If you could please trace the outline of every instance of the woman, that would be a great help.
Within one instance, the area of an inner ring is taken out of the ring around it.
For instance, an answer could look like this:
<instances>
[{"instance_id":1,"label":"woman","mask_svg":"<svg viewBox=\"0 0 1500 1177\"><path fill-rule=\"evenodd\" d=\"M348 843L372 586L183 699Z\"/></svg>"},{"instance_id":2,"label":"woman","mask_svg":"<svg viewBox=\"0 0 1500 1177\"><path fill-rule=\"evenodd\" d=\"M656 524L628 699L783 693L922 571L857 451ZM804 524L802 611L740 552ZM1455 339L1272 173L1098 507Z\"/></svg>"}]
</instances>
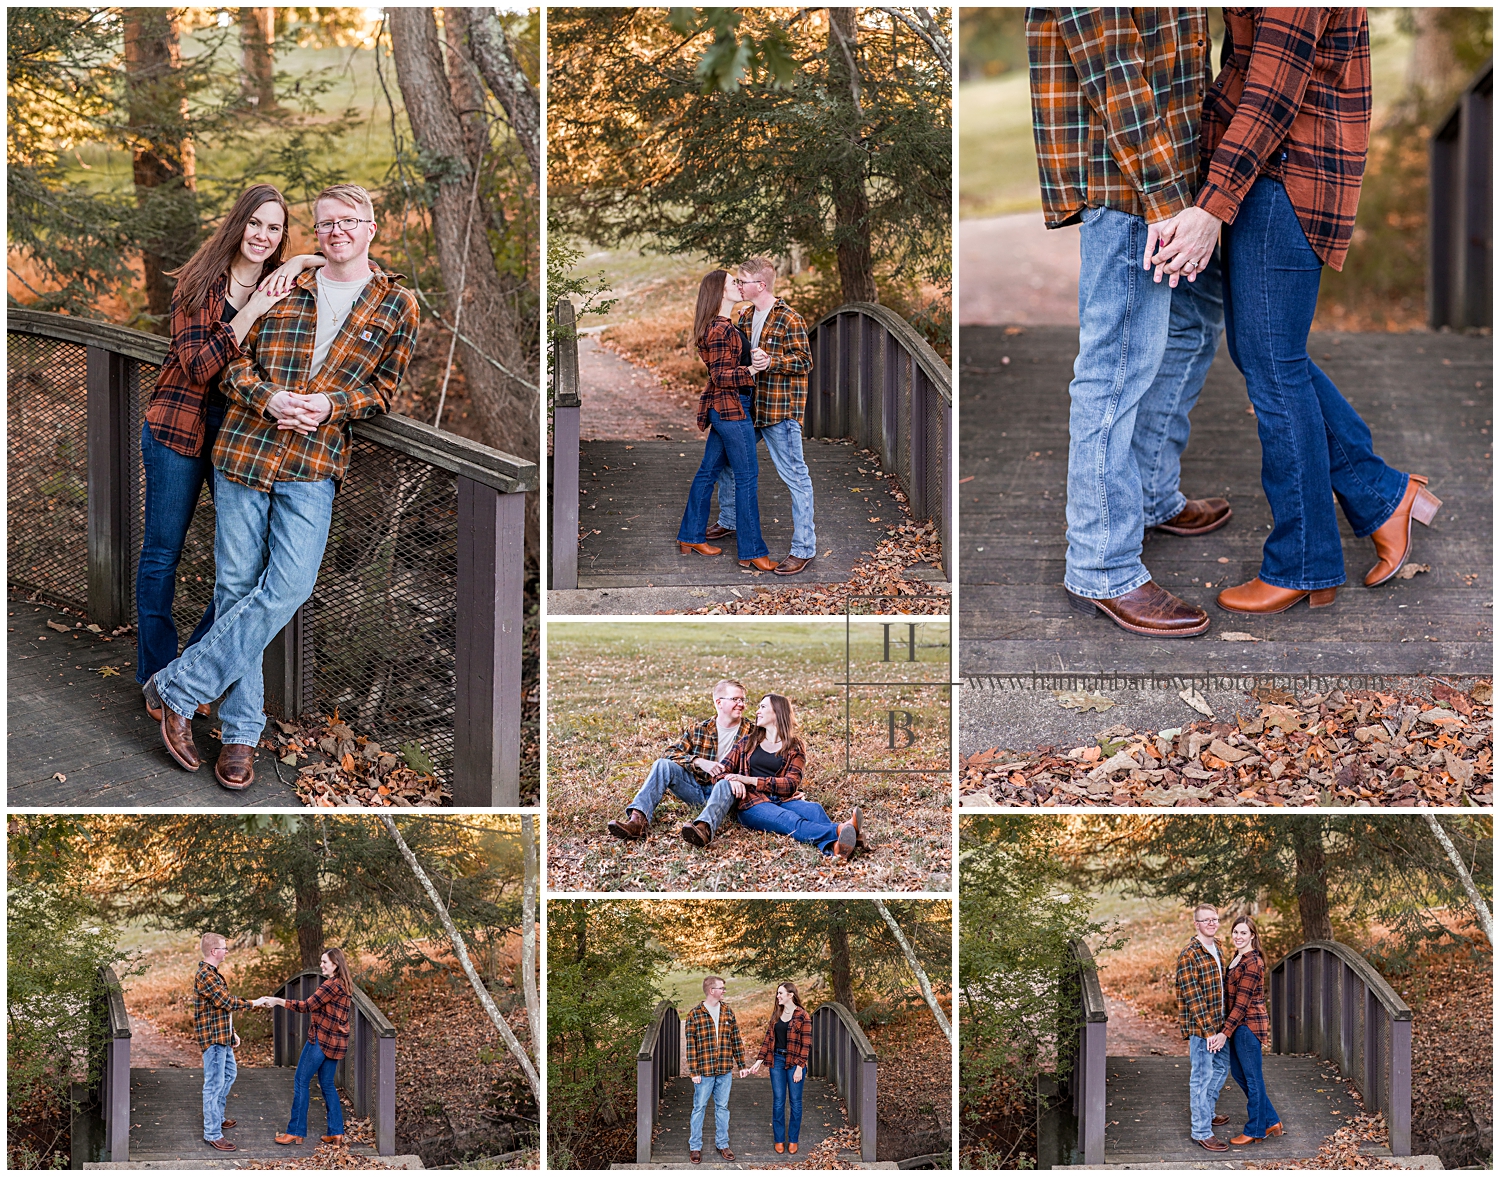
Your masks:
<instances>
[{"instance_id":1,"label":"woman","mask_svg":"<svg viewBox=\"0 0 1500 1177\"><path fill-rule=\"evenodd\" d=\"M860 841L861 809L855 806L851 822L834 824L820 804L806 800L799 791L805 764L805 748L796 731L791 704L785 696L770 693L761 700L756 713L756 728L739 740L724 759L725 774L717 781L732 790L739 823L747 828L785 835L818 847L825 855L836 854L848 861ZM705 814L682 828L682 838L694 846L706 847L711 841L713 824Z\"/></svg>"},{"instance_id":2,"label":"woman","mask_svg":"<svg viewBox=\"0 0 1500 1177\"><path fill-rule=\"evenodd\" d=\"M1247 1120L1243 1133L1229 1141L1232 1145L1243 1146L1258 1142L1269 1135L1282 1135L1283 1127L1266 1091L1262 1068L1262 1046L1269 1040L1270 1026L1265 1000L1264 979L1265 967L1255 924L1249 916L1241 916L1232 923L1231 938L1235 953L1225 975L1225 1003L1227 1015L1222 1031L1208 1039L1208 1048L1213 1051L1229 1046L1231 1075L1245 1093L1247 1101Z\"/></svg>"},{"instance_id":3,"label":"woman","mask_svg":"<svg viewBox=\"0 0 1500 1177\"><path fill-rule=\"evenodd\" d=\"M145 485L143 542L137 571L138 682L143 684L179 655L178 633L172 614L177 568L202 485L212 479L210 455L228 403L218 389L219 375L239 351L255 321L290 291L301 270L323 265L323 257L301 254L282 264L288 207L276 187L257 183L242 193L212 236L175 275L177 279L170 310L171 345L147 408L140 438ZM196 643L213 624L213 605L211 601L186 644ZM148 712L160 722L160 710L148 705Z\"/></svg>"},{"instance_id":4,"label":"woman","mask_svg":"<svg viewBox=\"0 0 1500 1177\"><path fill-rule=\"evenodd\" d=\"M765 359L752 360L750 342L729 319L738 295L728 272L718 268L705 276L700 285L694 319L694 339L699 355L709 370L709 380L700 398L697 426L708 431L703 459L691 485L678 536L680 554L695 552L707 556L720 555L721 549L705 542L712 491L724 466L730 466L735 478L736 542L740 566L771 572L776 566L762 537L759 519L757 442L753 421L754 372L766 366Z\"/></svg>"},{"instance_id":5,"label":"woman","mask_svg":"<svg viewBox=\"0 0 1500 1177\"><path fill-rule=\"evenodd\" d=\"M344 955L338 947L331 947L322 954L320 965L324 979L312 997L304 1000L291 1000L275 997L262 997L253 1004L279 1006L295 1013L312 1013L311 1025L298 1062L294 1078L294 1098L287 1132L275 1135L276 1144L300 1146L306 1134L312 1078L316 1074L326 1107L328 1134L321 1137L323 1143L342 1143L344 1128L341 1103L335 1080L338 1064L346 1054L349 1040L353 985Z\"/></svg>"},{"instance_id":6,"label":"woman","mask_svg":"<svg viewBox=\"0 0 1500 1177\"><path fill-rule=\"evenodd\" d=\"M1306 598L1311 608L1331 605L1345 574L1334 496L1357 536L1372 538L1377 561L1363 580L1371 588L1393 578L1410 554L1412 521L1430 524L1441 504L1426 488L1427 477L1396 471L1373 452L1371 430L1307 354L1306 343L1316 305L1323 264L1341 270L1349 246L1368 146L1371 101L1368 27L1364 8L1225 8L1227 46L1222 70L1205 99L1201 144L1209 173L1195 204L1169 223L1168 241L1151 262L1175 274L1192 275L1206 267L1223 226L1223 294L1230 354L1246 381L1263 450L1262 481L1274 518L1257 578L1219 592L1219 607L1243 614L1275 614Z\"/></svg>"},{"instance_id":7,"label":"woman","mask_svg":"<svg viewBox=\"0 0 1500 1177\"><path fill-rule=\"evenodd\" d=\"M775 1152L797 1154L803 1103L803 1088L806 1070L810 1062L811 1020L801 1003L796 987L790 982L783 982L776 991L776 1015L766 1029L759 1055L746 1073L758 1072L763 1062L768 1067L773 1091L772 1123ZM786 1119L786 1106L790 1104L790 1120Z\"/></svg>"}]
</instances>

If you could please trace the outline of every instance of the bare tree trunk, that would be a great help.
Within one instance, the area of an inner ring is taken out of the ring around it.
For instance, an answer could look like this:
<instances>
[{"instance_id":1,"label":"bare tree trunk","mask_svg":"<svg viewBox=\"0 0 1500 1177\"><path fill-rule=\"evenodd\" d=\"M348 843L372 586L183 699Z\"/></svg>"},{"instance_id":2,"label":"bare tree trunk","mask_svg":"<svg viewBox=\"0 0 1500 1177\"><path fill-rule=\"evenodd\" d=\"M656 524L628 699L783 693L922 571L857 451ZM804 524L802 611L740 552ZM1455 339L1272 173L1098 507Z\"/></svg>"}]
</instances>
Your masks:
<instances>
[{"instance_id":1,"label":"bare tree trunk","mask_svg":"<svg viewBox=\"0 0 1500 1177\"><path fill-rule=\"evenodd\" d=\"M857 58L857 24L855 8L827 8L829 23L828 53L831 97L840 110L839 121L845 125L837 133L847 140L843 159L830 177L835 213L835 239L843 301L878 302L869 234L869 202L865 191L862 158L858 143L862 115Z\"/></svg>"},{"instance_id":2,"label":"bare tree trunk","mask_svg":"<svg viewBox=\"0 0 1500 1177\"><path fill-rule=\"evenodd\" d=\"M1430 7L1412 8L1412 17L1415 26L1407 72L1407 86L1423 98L1436 101L1453 91L1458 68L1455 59L1452 34L1441 9Z\"/></svg>"},{"instance_id":3,"label":"bare tree trunk","mask_svg":"<svg viewBox=\"0 0 1500 1177\"><path fill-rule=\"evenodd\" d=\"M537 388L528 383L529 357L537 343L517 337L518 325L483 232L472 232L467 253L464 248L473 185L472 172L483 160L470 160L464 130L454 106L432 9L398 7L387 10L396 70L407 114L432 188L433 233L444 281L456 287L460 273L464 274L464 312L459 346L470 400L487 444L533 460L538 451ZM455 312L457 299L451 298L447 314Z\"/></svg>"},{"instance_id":4,"label":"bare tree trunk","mask_svg":"<svg viewBox=\"0 0 1500 1177\"><path fill-rule=\"evenodd\" d=\"M917 978L924 997L938 1024L951 1046L954 1040L951 1024L938 1003L928 978L903 932L883 901L875 899L874 904L898 943L909 966Z\"/></svg>"},{"instance_id":5,"label":"bare tree trunk","mask_svg":"<svg viewBox=\"0 0 1500 1177\"><path fill-rule=\"evenodd\" d=\"M541 1101L540 1083L536 1065L516 1038L476 971L468 953L466 943L454 924L438 892L405 841L391 817L381 817L382 822L432 904L449 938L461 966L487 1015L496 1027L510 1052L517 1060L537 1101ZM540 1042L533 1040L533 1049L540 1051Z\"/></svg>"},{"instance_id":6,"label":"bare tree trunk","mask_svg":"<svg viewBox=\"0 0 1500 1177\"><path fill-rule=\"evenodd\" d=\"M444 44L451 99L463 129L468 160L481 162L489 146L489 132L486 120L484 96L476 66L465 42L464 33L466 26L465 9L449 7L444 9ZM488 219L488 212L482 212L479 217L481 225Z\"/></svg>"},{"instance_id":7,"label":"bare tree trunk","mask_svg":"<svg viewBox=\"0 0 1500 1177\"><path fill-rule=\"evenodd\" d=\"M1487 938L1493 946L1493 925L1490 910L1479 893L1468 870L1451 839L1433 814L1428 813L1424 815L1434 835L1445 851L1459 874L1460 880L1475 910L1476 915Z\"/></svg>"},{"instance_id":8,"label":"bare tree trunk","mask_svg":"<svg viewBox=\"0 0 1500 1177\"><path fill-rule=\"evenodd\" d=\"M187 133L187 97L181 66L178 14L174 8L124 8L124 38L128 144L132 150L133 178L139 206L153 208L150 236L141 242L147 309L159 333L166 333L171 287L164 273L188 261L197 235L195 156L192 140Z\"/></svg>"},{"instance_id":9,"label":"bare tree trunk","mask_svg":"<svg viewBox=\"0 0 1500 1177\"><path fill-rule=\"evenodd\" d=\"M1326 862L1322 839L1323 825L1321 818L1294 817L1291 828L1296 867L1297 899L1304 940L1329 940L1332 936L1325 868Z\"/></svg>"},{"instance_id":10,"label":"bare tree trunk","mask_svg":"<svg viewBox=\"0 0 1500 1177\"><path fill-rule=\"evenodd\" d=\"M536 818L530 815L522 815L523 855L522 955L523 992L528 1016L533 1051L540 1054L542 1039L541 1014L537 975L537 930L540 871Z\"/></svg>"},{"instance_id":11,"label":"bare tree trunk","mask_svg":"<svg viewBox=\"0 0 1500 1177\"><path fill-rule=\"evenodd\" d=\"M540 189L540 111L537 91L518 62L514 49L493 8L454 8L445 10L445 20L452 19L467 35L470 49L483 77L507 113L513 132L522 147L532 171L534 180Z\"/></svg>"},{"instance_id":12,"label":"bare tree trunk","mask_svg":"<svg viewBox=\"0 0 1500 1177\"><path fill-rule=\"evenodd\" d=\"M835 1000L854 1013L856 1009L852 989L852 963L847 928L841 922L829 928L830 976Z\"/></svg>"},{"instance_id":13,"label":"bare tree trunk","mask_svg":"<svg viewBox=\"0 0 1500 1177\"><path fill-rule=\"evenodd\" d=\"M240 8L240 36L242 55L242 94L246 102L265 112L276 109L273 54L275 7L262 8Z\"/></svg>"}]
</instances>

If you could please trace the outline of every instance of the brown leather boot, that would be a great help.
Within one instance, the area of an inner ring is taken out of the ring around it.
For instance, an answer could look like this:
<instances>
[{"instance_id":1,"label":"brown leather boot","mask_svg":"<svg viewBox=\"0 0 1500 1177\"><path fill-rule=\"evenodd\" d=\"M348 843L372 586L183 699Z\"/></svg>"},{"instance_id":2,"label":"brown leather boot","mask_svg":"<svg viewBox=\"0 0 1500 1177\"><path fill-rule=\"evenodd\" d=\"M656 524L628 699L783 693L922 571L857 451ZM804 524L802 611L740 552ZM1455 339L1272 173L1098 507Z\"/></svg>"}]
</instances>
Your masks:
<instances>
[{"instance_id":1,"label":"brown leather boot","mask_svg":"<svg viewBox=\"0 0 1500 1177\"><path fill-rule=\"evenodd\" d=\"M154 676L145 685L145 697L148 711L154 707L160 710L160 732L163 743L170 755L180 766L189 771L196 771L201 765L201 759L195 745L191 728L191 720L178 714L164 704L155 685Z\"/></svg>"},{"instance_id":2,"label":"brown leather boot","mask_svg":"<svg viewBox=\"0 0 1500 1177\"><path fill-rule=\"evenodd\" d=\"M705 848L709 846L712 840L713 832L707 823L700 821L696 821L682 826L681 835L684 841L696 847Z\"/></svg>"},{"instance_id":3,"label":"brown leather boot","mask_svg":"<svg viewBox=\"0 0 1500 1177\"><path fill-rule=\"evenodd\" d=\"M725 528L715 523L707 527L705 534L706 539L711 540L722 539L736 534L734 529Z\"/></svg>"},{"instance_id":4,"label":"brown leather boot","mask_svg":"<svg viewBox=\"0 0 1500 1177\"><path fill-rule=\"evenodd\" d=\"M625 821L610 820L607 827L610 834L624 840L638 840L644 838L646 834L648 822L643 813L634 809L628 809Z\"/></svg>"},{"instance_id":5,"label":"brown leather boot","mask_svg":"<svg viewBox=\"0 0 1500 1177\"><path fill-rule=\"evenodd\" d=\"M686 554L693 552L706 556L716 556L722 553L722 549L705 543L687 543L679 541L679 554Z\"/></svg>"},{"instance_id":6,"label":"brown leather boot","mask_svg":"<svg viewBox=\"0 0 1500 1177\"><path fill-rule=\"evenodd\" d=\"M860 849L865 849L865 842L862 832L862 810L860 806L855 806L852 813L850 823L854 828L856 836L856 847Z\"/></svg>"},{"instance_id":7,"label":"brown leather boot","mask_svg":"<svg viewBox=\"0 0 1500 1177\"><path fill-rule=\"evenodd\" d=\"M1069 591L1068 596L1074 608L1086 613L1102 612L1123 629L1133 633L1156 637L1188 637L1203 633L1209 628L1210 620L1205 611L1175 596L1151 580L1130 592L1114 598L1096 599L1081 597Z\"/></svg>"},{"instance_id":8,"label":"brown leather boot","mask_svg":"<svg viewBox=\"0 0 1500 1177\"><path fill-rule=\"evenodd\" d=\"M789 554L786 558L776 565L774 571L779 575L794 575L804 570L811 561L813 557L805 558L796 557Z\"/></svg>"},{"instance_id":9,"label":"brown leather boot","mask_svg":"<svg viewBox=\"0 0 1500 1177\"><path fill-rule=\"evenodd\" d=\"M1429 527L1442 503L1426 488L1427 476L1411 475L1401 503L1389 519L1370 535L1379 560L1364 577L1365 587L1376 587L1394 577L1404 563L1411 546L1411 528L1413 520Z\"/></svg>"},{"instance_id":10,"label":"brown leather boot","mask_svg":"<svg viewBox=\"0 0 1500 1177\"><path fill-rule=\"evenodd\" d=\"M154 705L148 697L146 704L146 710L151 719L159 723L162 718L162 707L159 698ZM196 715L200 717L209 717L211 713L210 705L205 703L197 706Z\"/></svg>"},{"instance_id":11,"label":"brown leather boot","mask_svg":"<svg viewBox=\"0 0 1500 1177\"><path fill-rule=\"evenodd\" d=\"M224 787L233 791L240 791L249 787L255 780L254 764L255 748L249 745L230 743L223 745L215 766L215 779Z\"/></svg>"},{"instance_id":12,"label":"brown leather boot","mask_svg":"<svg viewBox=\"0 0 1500 1177\"><path fill-rule=\"evenodd\" d=\"M858 833L852 822L839 823L837 840L833 848L834 853L840 858L847 862L852 858L856 848Z\"/></svg>"},{"instance_id":13,"label":"brown leather boot","mask_svg":"<svg viewBox=\"0 0 1500 1177\"><path fill-rule=\"evenodd\" d=\"M1156 530L1179 536L1197 536L1209 533L1225 525L1233 515L1228 500L1221 498L1210 498L1203 500L1187 500L1185 506L1175 517L1154 526Z\"/></svg>"},{"instance_id":14,"label":"brown leather boot","mask_svg":"<svg viewBox=\"0 0 1500 1177\"><path fill-rule=\"evenodd\" d=\"M763 572L776 570L778 565L767 556L763 556L748 560L742 559L738 561L740 568L753 568Z\"/></svg>"},{"instance_id":15,"label":"brown leather boot","mask_svg":"<svg viewBox=\"0 0 1500 1177\"><path fill-rule=\"evenodd\" d=\"M302 1145L304 1138L301 1136L295 1136L285 1133L277 1133L274 1139L278 1145Z\"/></svg>"},{"instance_id":16,"label":"brown leather boot","mask_svg":"<svg viewBox=\"0 0 1500 1177\"><path fill-rule=\"evenodd\" d=\"M1230 1139L1229 1144L1237 1146L1243 1146L1260 1142L1259 1138L1255 1138L1242 1133Z\"/></svg>"},{"instance_id":17,"label":"brown leather boot","mask_svg":"<svg viewBox=\"0 0 1500 1177\"><path fill-rule=\"evenodd\" d=\"M336 1144L341 1145L344 1140L344 1134L336 1134L332 1135L324 1135L320 1138L323 1144Z\"/></svg>"},{"instance_id":18,"label":"brown leather boot","mask_svg":"<svg viewBox=\"0 0 1500 1177\"><path fill-rule=\"evenodd\" d=\"M1224 589L1217 595L1218 606L1230 612L1252 615L1269 615L1285 611L1306 597L1311 608L1325 607L1334 604L1337 587L1314 590L1296 590L1267 585L1257 577L1244 584Z\"/></svg>"}]
</instances>

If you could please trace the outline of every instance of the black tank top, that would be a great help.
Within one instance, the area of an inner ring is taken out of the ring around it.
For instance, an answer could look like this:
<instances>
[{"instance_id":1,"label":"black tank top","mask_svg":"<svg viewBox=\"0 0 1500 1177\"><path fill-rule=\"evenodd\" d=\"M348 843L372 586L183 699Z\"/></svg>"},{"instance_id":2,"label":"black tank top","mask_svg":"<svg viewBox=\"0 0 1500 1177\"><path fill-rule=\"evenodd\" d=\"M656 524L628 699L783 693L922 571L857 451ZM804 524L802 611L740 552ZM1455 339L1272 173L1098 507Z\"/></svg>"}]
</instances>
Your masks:
<instances>
[{"instance_id":1,"label":"black tank top","mask_svg":"<svg viewBox=\"0 0 1500 1177\"><path fill-rule=\"evenodd\" d=\"M786 764L786 758L784 754L774 755L765 751L758 743L752 751L748 761L750 775L773 777L780 776Z\"/></svg>"}]
</instances>

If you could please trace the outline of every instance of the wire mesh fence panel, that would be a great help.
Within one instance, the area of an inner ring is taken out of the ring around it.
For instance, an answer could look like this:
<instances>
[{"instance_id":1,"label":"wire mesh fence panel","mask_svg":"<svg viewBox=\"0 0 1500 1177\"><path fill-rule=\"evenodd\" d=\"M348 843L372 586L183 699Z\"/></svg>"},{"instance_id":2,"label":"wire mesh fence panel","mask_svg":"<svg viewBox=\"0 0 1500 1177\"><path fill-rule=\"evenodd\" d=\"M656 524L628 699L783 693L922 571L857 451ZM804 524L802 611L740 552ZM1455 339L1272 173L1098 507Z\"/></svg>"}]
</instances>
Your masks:
<instances>
[{"instance_id":1,"label":"wire mesh fence panel","mask_svg":"<svg viewBox=\"0 0 1500 1177\"><path fill-rule=\"evenodd\" d=\"M903 488L910 488L912 484L910 441L911 431L911 372L913 365L909 357L898 350L894 358L897 393L895 419L896 431L891 443L894 465L890 468Z\"/></svg>"},{"instance_id":2,"label":"wire mesh fence panel","mask_svg":"<svg viewBox=\"0 0 1500 1177\"><path fill-rule=\"evenodd\" d=\"M928 518L936 523L944 541L947 539L944 512L945 490L949 474L949 461L947 431L947 414L941 411L940 399L936 391L930 388L927 392L928 410L924 415L926 466L923 476L923 498Z\"/></svg>"},{"instance_id":3,"label":"wire mesh fence panel","mask_svg":"<svg viewBox=\"0 0 1500 1177\"><path fill-rule=\"evenodd\" d=\"M452 763L456 683L454 666L457 612L457 494L455 477L423 462L362 441L353 442L349 473L336 497L328 544L311 603L314 710L341 719L392 753L412 745L433 763L440 780L449 781Z\"/></svg>"},{"instance_id":4,"label":"wire mesh fence panel","mask_svg":"<svg viewBox=\"0 0 1500 1177\"><path fill-rule=\"evenodd\" d=\"M88 598L88 542L87 349L81 344L8 331L8 545L8 578L12 584L38 591L62 604L85 610Z\"/></svg>"}]
</instances>

